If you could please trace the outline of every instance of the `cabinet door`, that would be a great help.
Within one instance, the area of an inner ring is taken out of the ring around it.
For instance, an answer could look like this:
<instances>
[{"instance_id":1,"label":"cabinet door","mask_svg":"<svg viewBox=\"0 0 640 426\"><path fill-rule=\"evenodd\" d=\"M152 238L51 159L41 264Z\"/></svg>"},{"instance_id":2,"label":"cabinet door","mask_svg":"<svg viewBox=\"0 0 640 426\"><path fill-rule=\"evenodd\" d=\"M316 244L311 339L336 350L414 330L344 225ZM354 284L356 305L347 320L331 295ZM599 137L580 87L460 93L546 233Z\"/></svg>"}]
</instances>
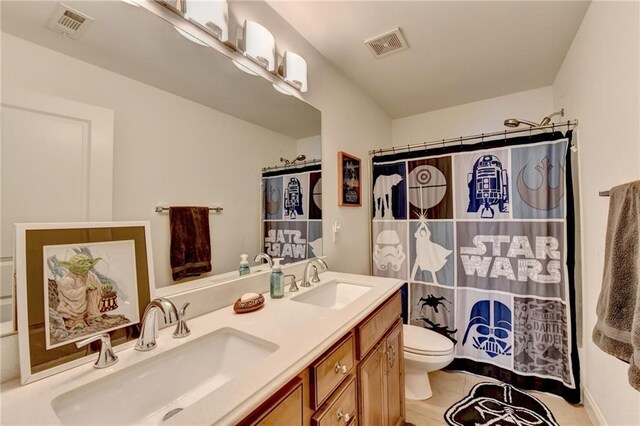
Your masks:
<instances>
[{"instance_id":1,"label":"cabinet door","mask_svg":"<svg viewBox=\"0 0 640 426\"><path fill-rule=\"evenodd\" d=\"M359 407L360 425L383 425L387 416L386 412L385 395L385 371L386 355L384 354L385 340L373 349L367 358L359 364L358 368L359 402Z\"/></svg>"},{"instance_id":2,"label":"cabinet door","mask_svg":"<svg viewBox=\"0 0 640 426\"><path fill-rule=\"evenodd\" d=\"M387 418L387 425L391 426L401 424L403 424L405 411L404 402L403 347L402 330L402 324L399 320L398 322L386 338L386 360L387 364L386 373L387 409L388 407Z\"/></svg>"}]
</instances>

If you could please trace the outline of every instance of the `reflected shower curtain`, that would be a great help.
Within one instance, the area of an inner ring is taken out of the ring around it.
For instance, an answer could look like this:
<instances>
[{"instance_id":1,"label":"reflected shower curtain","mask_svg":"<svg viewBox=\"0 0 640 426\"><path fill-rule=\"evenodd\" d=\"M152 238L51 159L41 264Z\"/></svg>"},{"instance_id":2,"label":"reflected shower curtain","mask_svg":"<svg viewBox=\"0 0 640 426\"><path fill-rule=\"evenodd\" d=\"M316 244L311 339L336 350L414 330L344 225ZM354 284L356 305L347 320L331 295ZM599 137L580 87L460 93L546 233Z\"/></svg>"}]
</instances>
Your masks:
<instances>
[{"instance_id":1,"label":"reflected shower curtain","mask_svg":"<svg viewBox=\"0 0 640 426\"><path fill-rule=\"evenodd\" d=\"M455 343L455 359L449 367L495 378L522 388L556 393L572 403L580 402L579 373L575 326L574 248L574 213L569 149L572 137L570 130L565 136L558 132L479 143L373 157L373 196L372 251L374 275L404 279L408 284L407 306L409 323L442 333Z\"/></svg>"},{"instance_id":2,"label":"reflected shower curtain","mask_svg":"<svg viewBox=\"0 0 640 426\"><path fill-rule=\"evenodd\" d=\"M280 170L262 172L263 204L262 212L263 224L263 242L264 252L273 257L285 258L282 263L286 264L322 255L322 239L321 164L295 166Z\"/></svg>"}]
</instances>

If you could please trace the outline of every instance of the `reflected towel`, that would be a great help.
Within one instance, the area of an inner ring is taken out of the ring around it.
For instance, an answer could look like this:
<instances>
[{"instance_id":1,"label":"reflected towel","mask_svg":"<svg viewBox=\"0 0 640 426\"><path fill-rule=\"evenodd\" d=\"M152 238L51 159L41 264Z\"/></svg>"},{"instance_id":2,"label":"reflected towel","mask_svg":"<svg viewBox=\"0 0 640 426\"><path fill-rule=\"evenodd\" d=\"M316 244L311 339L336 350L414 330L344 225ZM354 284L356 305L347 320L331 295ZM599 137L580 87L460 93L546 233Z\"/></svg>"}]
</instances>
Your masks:
<instances>
[{"instance_id":1,"label":"reflected towel","mask_svg":"<svg viewBox=\"0 0 640 426\"><path fill-rule=\"evenodd\" d=\"M605 260L602 287L597 306L598 320L593 332L593 341L604 351L630 364L629 373L629 382L635 389L640 390L640 180L612 188L610 192L610 200L605 249Z\"/></svg>"},{"instance_id":2,"label":"reflected towel","mask_svg":"<svg viewBox=\"0 0 640 426\"><path fill-rule=\"evenodd\" d=\"M209 223L209 207L170 207L170 233L171 237L170 250L170 261L173 280L177 281L190 276L196 276L211 271L211 241Z\"/></svg>"}]
</instances>

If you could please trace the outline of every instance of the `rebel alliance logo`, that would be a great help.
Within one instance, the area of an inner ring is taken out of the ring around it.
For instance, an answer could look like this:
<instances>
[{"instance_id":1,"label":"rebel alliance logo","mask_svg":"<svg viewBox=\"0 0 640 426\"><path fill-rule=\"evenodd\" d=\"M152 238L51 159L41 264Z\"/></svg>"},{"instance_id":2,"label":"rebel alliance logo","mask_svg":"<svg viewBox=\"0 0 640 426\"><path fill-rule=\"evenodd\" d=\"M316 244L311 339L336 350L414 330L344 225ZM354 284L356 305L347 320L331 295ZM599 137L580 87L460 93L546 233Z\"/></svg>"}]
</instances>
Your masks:
<instances>
[{"instance_id":1,"label":"rebel alliance logo","mask_svg":"<svg viewBox=\"0 0 640 426\"><path fill-rule=\"evenodd\" d=\"M498 301L482 300L473 305L471 310L469 322L463 339L462 344L465 345L468 339L471 338L472 346L477 349L486 353L492 358L500 355L511 356L511 350L510 337L512 330L512 321L510 308Z\"/></svg>"},{"instance_id":2,"label":"rebel alliance logo","mask_svg":"<svg viewBox=\"0 0 640 426\"><path fill-rule=\"evenodd\" d=\"M540 174L542 181L537 188L530 188L525 181L526 164L520 171L517 180L517 189L523 201L531 207L540 210L551 210L558 207L564 194L564 187L562 183L564 181L565 173L564 169L560 167L558 182L558 186L551 187L549 183L549 178L552 172L553 166L550 162L549 158L545 156L535 167L536 171Z\"/></svg>"},{"instance_id":3,"label":"rebel alliance logo","mask_svg":"<svg viewBox=\"0 0 640 426\"><path fill-rule=\"evenodd\" d=\"M490 235L475 235L472 241L475 247L460 247L460 258L466 275L484 278L495 278L504 277L511 281L527 282L528 279L538 283L545 283L556 284L561 282L561 258L558 239L551 236L536 236L534 244L535 254L528 236ZM489 251L487 244L492 246L490 256L486 256ZM509 247L504 254L503 245ZM543 273L544 267L545 261L547 275Z\"/></svg>"}]
</instances>

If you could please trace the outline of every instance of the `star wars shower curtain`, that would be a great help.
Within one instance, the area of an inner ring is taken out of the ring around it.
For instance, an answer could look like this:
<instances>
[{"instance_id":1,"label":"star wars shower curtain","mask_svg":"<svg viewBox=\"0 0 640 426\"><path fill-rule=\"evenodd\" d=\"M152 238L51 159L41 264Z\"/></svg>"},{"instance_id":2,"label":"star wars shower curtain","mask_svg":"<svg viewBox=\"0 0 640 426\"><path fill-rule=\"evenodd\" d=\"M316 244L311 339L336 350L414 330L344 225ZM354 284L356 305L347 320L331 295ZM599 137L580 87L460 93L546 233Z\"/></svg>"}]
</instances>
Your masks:
<instances>
[{"instance_id":1,"label":"star wars shower curtain","mask_svg":"<svg viewBox=\"0 0 640 426\"><path fill-rule=\"evenodd\" d=\"M579 368L575 335L574 258L574 219L569 148L572 135L557 132L481 143L373 157L373 206L372 243L373 275L400 278L408 282L408 317L411 324L424 327L445 335L455 343L455 361L448 367L496 378L522 388L553 392L573 403L579 402Z\"/></svg>"},{"instance_id":2,"label":"star wars shower curtain","mask_svg":"<svg viewBox=\"0 0 640 426\"><path fill-rule=\"evenodd\" d=\"M321 164L316 164L263 173L262 177L263 197L263 240L264 252L273 257L285 258L282 263L286 264L322 255L322 216L321 193Z\"/></svg>"}]
</instances>

